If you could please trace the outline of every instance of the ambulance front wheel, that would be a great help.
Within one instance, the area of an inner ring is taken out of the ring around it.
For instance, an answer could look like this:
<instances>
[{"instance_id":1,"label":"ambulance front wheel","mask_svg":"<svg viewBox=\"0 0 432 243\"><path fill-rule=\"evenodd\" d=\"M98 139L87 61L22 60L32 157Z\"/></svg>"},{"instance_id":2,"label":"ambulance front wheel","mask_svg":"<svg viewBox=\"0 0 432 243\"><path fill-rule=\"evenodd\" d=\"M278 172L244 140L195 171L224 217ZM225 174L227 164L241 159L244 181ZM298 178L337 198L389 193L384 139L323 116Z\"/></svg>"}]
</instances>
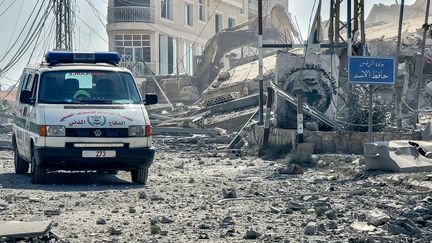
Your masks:
<instances>
[{"instance_id":1,"label":"ambulance front wheel","mask_svg":"<svg viewBox=\"0 0 432 243\"><path fill-rule=\"evenodd\" d=\"M32 183L37 184L44 184L46 181L46 170L43 166L39 165L36 163L36 159L33 152L31 163L31 167L32 179Z\"/></svg>"},{"instance_id":2,"label":"ambulance front wheel","mask_svg":"<svg viewBox=\"0 0 432 243\"><path fill-rule=\"evenodd\" d=\"M15 144L14 149L14 159L15 173L18 174L27 174L29 169L29 163L20 157L17 146Z\"/></svg>"},{"instance_id":3,"label":"ambulance front wheel","mask_svg":"<svg viewBox=\"0 0 432 243\"><path fill-rule=\"evenodd\" d=\"M141 184L145 185L146 184L148 179L149 169L147 168L145 169L140 169L132 170L131 172L132 182L135 183Z\"/></svg>"}]
</instances>

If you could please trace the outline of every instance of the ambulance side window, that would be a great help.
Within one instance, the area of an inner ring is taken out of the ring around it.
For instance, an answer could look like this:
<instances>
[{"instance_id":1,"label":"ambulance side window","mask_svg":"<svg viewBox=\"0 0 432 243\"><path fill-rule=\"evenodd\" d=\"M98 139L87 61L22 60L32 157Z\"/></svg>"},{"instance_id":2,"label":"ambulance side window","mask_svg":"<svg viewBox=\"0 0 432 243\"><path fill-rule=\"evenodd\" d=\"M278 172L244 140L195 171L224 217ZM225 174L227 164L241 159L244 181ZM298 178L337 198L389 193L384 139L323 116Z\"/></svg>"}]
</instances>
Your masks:
<instances>
[{"instance_id":1,"label":"ambulance side window","mask_svg":"<svg viewBox=\"0 0 432 243\"><path fill-rule=\"evenodd\" d=\"M24 85L24 90L29 90L30 92L33 85L33 81L35 81L31 78L34 76L30 73L29 73L27 78L25 86Z\"/></svg>"},{"instance_id":2,"label":"ambulance side window","mask_svg":"<svg viewBox=\"0 0 432 243\"><path fill-rule=\"evenodd\" d=\"M39 74L35 74L32 82L31 90L32 94L31 98L34 99L38 96L36 94L38 81L39 77Z\"/></svg>"},{"instance_id":3,"label":"ambulance side window","mask_svg":"<svg viewBox=\"0 0 432 243\"><path fill-rule=\"evenodd\" d=\"M20 94L20 93L23 89L23 88L25 85L27 80L28 74L26 70L25 69L20 78L18 89L17 92L18 90L18 94ZM19 98L18 96L17 99Z\"/></svg>"}]
</instances>

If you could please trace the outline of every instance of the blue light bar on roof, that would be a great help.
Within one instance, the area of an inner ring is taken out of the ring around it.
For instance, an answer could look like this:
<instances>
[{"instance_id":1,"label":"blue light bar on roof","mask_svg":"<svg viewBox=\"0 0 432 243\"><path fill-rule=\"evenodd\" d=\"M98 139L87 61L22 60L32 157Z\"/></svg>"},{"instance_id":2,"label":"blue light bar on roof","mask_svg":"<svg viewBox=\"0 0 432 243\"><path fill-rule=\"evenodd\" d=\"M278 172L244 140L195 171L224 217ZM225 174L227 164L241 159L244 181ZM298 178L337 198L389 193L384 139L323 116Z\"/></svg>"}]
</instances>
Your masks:
<instances>
[{"instance_id":1,"label":"blue light bar on roof","mask_svg":"<svg viewBox=\"0 0 432 243\"><path fill-rule=\"evenodd\" d=\"M46 62L52 65L60 64L77 63L105 63L109 64L116 65L120 62L121 57L118 53L114 52L80 52L58 51L50 51L45 56Z\"/></svg>"}]
</instances>

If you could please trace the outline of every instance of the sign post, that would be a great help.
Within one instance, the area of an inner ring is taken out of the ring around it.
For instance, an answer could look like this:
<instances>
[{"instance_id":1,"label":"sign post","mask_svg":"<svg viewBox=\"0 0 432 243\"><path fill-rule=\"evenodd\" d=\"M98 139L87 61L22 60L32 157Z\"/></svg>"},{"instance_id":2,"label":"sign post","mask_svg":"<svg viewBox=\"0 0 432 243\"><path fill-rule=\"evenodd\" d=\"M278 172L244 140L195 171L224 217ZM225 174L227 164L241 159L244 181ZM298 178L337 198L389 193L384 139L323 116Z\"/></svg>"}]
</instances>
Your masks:
<instances>
[{"instance_id":1,"label":"sign post","mask_svg":"<svg viewBox=\"0 0 432 243\"><path fill-rule=\"evenodd\" d=\"M373 124L372 120L373 106L373 100L372 100L374 91L378 88L378 86L374 87L374 85L394 85L396 77L395 72L395 59L386 57L373 57L356 56L352 57L349 57L348 73L349 73L348 77L349 83L354 84L369 84L368 93L368 107L369 111L368 118L368 128L369 142L373 142L372 131Z\"/></svg>"}]
</instances>

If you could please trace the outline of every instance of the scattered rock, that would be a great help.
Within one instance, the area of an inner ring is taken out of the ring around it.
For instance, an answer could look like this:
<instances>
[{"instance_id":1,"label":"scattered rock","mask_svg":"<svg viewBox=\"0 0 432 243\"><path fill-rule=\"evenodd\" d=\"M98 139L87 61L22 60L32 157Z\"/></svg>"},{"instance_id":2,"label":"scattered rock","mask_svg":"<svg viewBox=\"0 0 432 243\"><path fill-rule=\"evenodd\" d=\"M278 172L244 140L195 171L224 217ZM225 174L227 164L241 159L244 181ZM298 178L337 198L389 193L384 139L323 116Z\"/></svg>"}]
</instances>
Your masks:
<instances>
[{"instance_id":1,"label":"scattered rock","mask_svg":"<svg viewBox=\"0 0 432 243\"><path fill-rule=\"evenodd\" d=\"M337 229L338 228L337 223L336 221L332 220L328 222L327 227L329 229Z\"/></svg>"},{"instance_id":2,"label":"scattered rock","mask_svg":"<svg viewBox=\"0 0 432 243\"><path fill-rule=\"evenodd\" d=\"M325 212L326 217L330 220L335 220L336 218L336 211L334 210L329 210Z\"/></svg>"},{"instance_id":3,"label":"scattered rock","mask_svg":"<svg viewBox=\"0 0 432 243\"><path fill-rule=\"evenodd\" d=\"M121 235L122 233L123 232L119 229L115 229L114 227L110 227L108 230L108 233L111 235Z\"/></svg>"},{"instance_id":4,"label":"scattered rock","mask_svg":"<svg viewBox=\"0 0 432 243\"><path fill-rule=\"evenodd\" d=\"M133 207L129 207L129 213L136 213L136 209Z\"/></svg>"},{"instance_id":5,"label":"scattered rock","mask_svg":"<svg viewBox=\"0 0 432 243\"><path fill-rule=\"evenodd\" d=\"M226 199L231 198L236 198L238 197L235 189L222 189L223 197L224 198Z\"/></svg>"},{"instance_id":6,"label":"scattered rock","mask_svg":"<svg viewBox=\"0 0 432 243\"><path fill-rule=\"evenodd\" d=\"M244 239L252 240L259 239L261 236L262 235L258 232L254 230L247 230L245 234Z\"/></svg>"},{"instance_id":7,"label":"scattered rock","mask_svg":"<svg viewBox=\"0 0 432 243\"><path fill-rule=\"evenodd\" d=\"M303 201L309 202L307 201L317 200L318 198L318 196L317 195L313 195L311 196L305 196L303 197Z\"/></svg>"},{"instance_id":8,"label":"scattered rock","mask_svg":"<svg viewBox=\"0 0 432 243\"><path fill-rule=\"evenodd\" d=\"M230 216L228 216L224 218L220 224L221 229L222 228L226 228L231 225L235 225L235 223L232 217Z\"/></svg>"},{"instance_id":9,"label":"scattered rock","mask_svg":"<svg viewBox=\"0 0 432 243\"><path fill-rule=\"evenodd\" d=\"M139 199L146 199L147 197L146 193L142 191L143 192L139 192Z\"/></svg>"},{"instance_id":10,"label":"scattered rock","mask_svg":"<svg viewBox=\"0 0 432 243\"><path fill-rule=\"evenodd\" d=\"M167 224L174 222L175 221L167 217L163 216L162 216L159 221L160 223Z\"/></svg>"},{"instance_id":11,"label":"scattered rock","mask_svg":"<svg viewBox=\"0 0 432 243\"><path fill-rule=\"evenodd\" d=\"M351 228L352 228L359 231L371 231L375 230L375 226L370 225L366 222L358 221L356 221L351 224Z\"/></svg>"},{"instance_id":12,"label":"scattered rock","mask_svg":"<svg viewBox=\"0 0 432 243\"><path fill-rule=\"evenodd\" d=\"M304 168L296 164L291 164L287 167L284 167L278 168L278 173L281 174L303 174L304 172Z\"/></svg>"},{"instance_id":13,"label":"scattered rock","mask_svg":"<svg viewBox=\"0 0 432 243\"><path fill-rule=\"evenodd\" d=\"M292 210L296 211L300 210L305 209L305 205L301 203L293 201L289 201L288 205L287 207Z\"/></svg>"},{"instance_id":14,"label":"scattered rock","mask_svg":"<svg viewBox=\"0 0 432 243\"><path fill-rule=\"evenodd\" d=\"M60 210L56 209L52 210L46 210L44 211L44 215L48 217L56 216L60 215Z\"/></svg>"},{"instance_id":15,"label":"scattered rock","mask_svg":"<svg viewBox=\"0 0 432 243\"><path fill-rule=\"evenodd\" d=\"M432 205L432 197L428 196L422 200L422 202L427 203L431 203Z\"/></svg>"},{"instance_id":16,"label":"scattered rock","mask_svg":"<svg viewBox=\"0 0 432 243\"><path fill-rule=\"evenodd\" d=\"M309 222L304 229L304 234L307 235L315 235L317 231L317 224L314 222Z\"/></svg>"},{"instance_id":17,"label":"scattered rock","mask_svg":"<svg viewBox=\"0 0 432 243\"><path fill-rule=\"evenodd\" d=\"M100 218L96 220L96 224L99 225L105 225L106 224L106 220L102 218Z\"/></svg>"},{"instance_id":18,"label":"scattered rock","mask_svg":"<svg viewBox=\"0 0 432 243\"><path fill-rule=\"evenodd\" d=\"M179 169L183 169L184 167L184 163L181 159L180 161L175 162L174 168Z\"/></svg>"},{"instance_id":19,"label":"scattered rock","mask_svg":"<svg viewBox=\"0 0 432 243\"><path fill-rule=\"evenodd\" d=\"M390 217L386 214L378 210L371 210L368 214L368 223L369 223L375 226L379 226L383 225L389 221L390 219Z\"/></svg>"},{"instance_id":20,"label":"scattered rock","mask_svg":"<svg viewBox=\"0 0 432 243\"><path fill-rule=\"evenodd\" d=\"M198 239L204 239L202 240L206 239L210 239L209 235L206 233L200 233L198 237Z\"/></svg>"},{"instance_id":21,"label":"scattered rock","mask_svg":"<svg viewBox=\"0 0 432 243\"><path fill-rule=\"evenodd\" d=\"M151 234L155 235L160 233L161 231L160 225L159 227L157 224L153 224L152 226L151 224L150 231L151 229Z\"/></svg>"},{"instance_id":22,"label":"scattered rock","mask_svg":"<svg viewBox=\"0 0 432 243\"><path fill-rule=\"evenodd\" d=\"M394 221L389 223L388 227L388 231L392 234L396 235L400 234L404 234L416 237L421 237L422 234L420 230L415 224L414 222L409 219L400 217L395 220Z\"/></svg>"},{"instance_id":23,"label":"scattered rock","mask_svg":"<svg viewBox=\"0 0 432 243\"><path fill-rule=\"evenodd\" d=\"M203 223L199 225L198 228L198 229L202 229L206 230L211 229L211 225L209 224Z\"/></svg>"},{"instance_id":24,"label":"scattered rock","mask_svg":"<svg viewBox=\"0 0 432 243\"><path fill-rule=\"evenodd\" d=\"M279 213L283 210L281 208L273 207L275 206L270 206L270 211L273 213Z\"/></svg>"}]
</instances>

